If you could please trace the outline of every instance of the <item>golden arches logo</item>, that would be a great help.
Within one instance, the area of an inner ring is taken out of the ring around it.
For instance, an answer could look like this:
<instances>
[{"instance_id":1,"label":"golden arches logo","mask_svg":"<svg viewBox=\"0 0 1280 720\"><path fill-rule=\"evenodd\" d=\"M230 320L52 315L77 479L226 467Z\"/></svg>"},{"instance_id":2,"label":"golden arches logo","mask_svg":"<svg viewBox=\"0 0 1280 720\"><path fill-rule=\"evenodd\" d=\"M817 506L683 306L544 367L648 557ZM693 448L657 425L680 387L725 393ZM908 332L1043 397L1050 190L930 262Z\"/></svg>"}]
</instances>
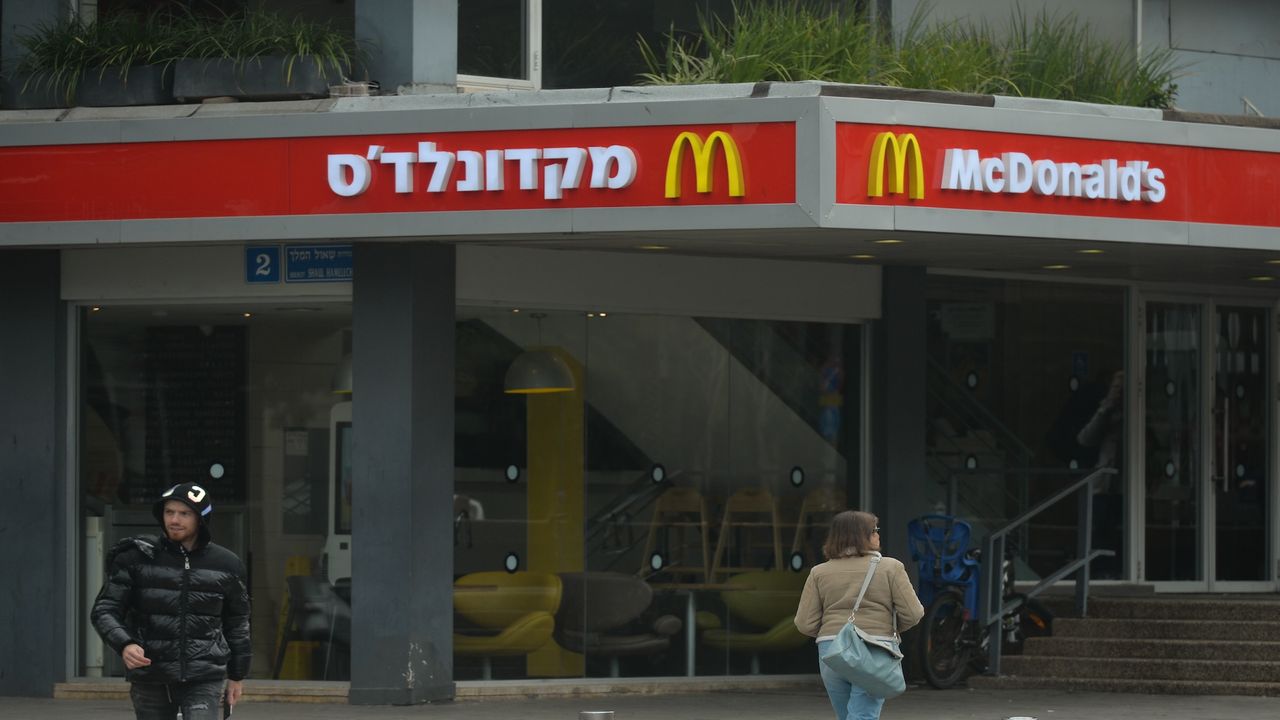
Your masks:
<instances>
[{"instance_id":1,"label":"golden arches logo","mask_svg":"<svg viewBox=\"0 0 1280 720\"><path fill-rule=\"evenodd\" d=\"M709 134L705 140L695 132L685 131L678 135L672 145L668 160L665 187L665 198L678 198L682 195L681 180L683 160L686 148L693 153L697 193L711 193L713 188L713 170L712 163L716 147L720 147L725 158L728 181L728 196L741 197L745 195L745 185L739 149L731 136L723 131L715 131Z\"/></svg>"},{"instance_id":2,"label":"golden arches logo","mask_svg":"<svg viewBox=\"0 0 1280 720\"><path fill-rule=\"evenodd\" d=\"M879 133L874 141L868 166L868 197L882 197L885 192L885 175L889 177L889 192L900 194L905 193L912 199L922 199L924 195L924 179L922 155L919 142L912 132L900 135L888 131ZM908 174L908 162L912 171ZM907 187L908 177L911 183Z\"/></svg>"}]
</instances>

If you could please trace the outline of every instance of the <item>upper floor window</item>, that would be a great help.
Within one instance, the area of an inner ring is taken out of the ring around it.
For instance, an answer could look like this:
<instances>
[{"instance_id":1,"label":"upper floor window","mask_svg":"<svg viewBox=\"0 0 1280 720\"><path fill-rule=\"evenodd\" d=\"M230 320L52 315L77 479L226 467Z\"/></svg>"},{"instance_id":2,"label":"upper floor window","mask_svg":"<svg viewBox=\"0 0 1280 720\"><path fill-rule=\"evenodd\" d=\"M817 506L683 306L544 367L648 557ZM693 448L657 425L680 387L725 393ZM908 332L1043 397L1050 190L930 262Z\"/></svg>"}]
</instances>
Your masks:
<instances>
[{"instance_id":1,"label":"upper floor window","mask_svg":"<svg viewBox=\"0 0 1280 720\"><path fill-rule=\"evenodd\" d=\"M458 2L458 83L459 87L525 89L541 88L542 12L543 0L466 0Z\"/></svg>"}]
</instances>

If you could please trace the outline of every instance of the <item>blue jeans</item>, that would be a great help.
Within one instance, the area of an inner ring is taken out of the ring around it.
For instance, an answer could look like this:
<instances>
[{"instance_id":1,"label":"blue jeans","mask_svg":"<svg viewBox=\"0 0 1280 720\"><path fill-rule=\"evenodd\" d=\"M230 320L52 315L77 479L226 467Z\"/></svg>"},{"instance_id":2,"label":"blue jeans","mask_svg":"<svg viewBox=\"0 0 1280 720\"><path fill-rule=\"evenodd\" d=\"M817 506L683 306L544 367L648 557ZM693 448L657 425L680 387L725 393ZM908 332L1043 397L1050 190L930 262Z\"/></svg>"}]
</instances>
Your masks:
<instances>
[{"instance_id":1,"label":"blue jeans","mask_svg":"<svg viewBox=\"0 0 1280 720\"><path fill-rule=\"evenodd\" d=\"M158 683L132 683L130 693L137 720L175 720L178 710L182 712L183 720L221 720L221 708L224 685L222 681L162 684Z\"/></svg>"},{"instance_id":2,"label":"blue jeans","mask_svg":"<svg viewBox=\"0 0 1280 720\"><path fill-rule=\"evenodd\" d=\"M821 677L838 720L878 720L885 699L872 697L863 689L852 684L838 675L819 660L819 665ZM819 658L831 643L828 639L816 644Z\"/></svg>"}]
</instances>

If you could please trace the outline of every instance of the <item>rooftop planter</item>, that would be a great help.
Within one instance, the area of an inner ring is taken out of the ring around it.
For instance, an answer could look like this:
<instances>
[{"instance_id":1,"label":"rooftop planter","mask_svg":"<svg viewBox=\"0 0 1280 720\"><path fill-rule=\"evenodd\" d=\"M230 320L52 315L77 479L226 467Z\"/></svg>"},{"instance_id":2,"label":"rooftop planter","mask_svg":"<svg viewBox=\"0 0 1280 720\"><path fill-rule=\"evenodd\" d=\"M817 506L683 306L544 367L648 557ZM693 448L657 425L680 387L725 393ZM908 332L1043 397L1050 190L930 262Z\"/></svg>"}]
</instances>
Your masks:
<instances>
[{"instance_id":1,"label":"rooftop planter","mask_svg":"<svg viewBox=\"0 0 1280 720\"><path fill-rule=\"evenodd\" d=\"M1044 12L1031 18L1014 9L1006 28L996 28L966 20L927 22L931 3L921 3L904 28L894 36L864 14L824 3L799 3L770 0L738 0L729 19L700 13L700 32L692 37L669 32L664 44L656 49L641 41L640 51L649 69L640 79L651 84L723 83L812 80L955 92L1029 97L1160 108L1172 107L1177 87L1174 81L1183 71L1169 49L1151 49L1138 58L1132 50L1110 43L1073 14Z\"/></svg>"},{"instance_id":2,"label":"rooftop planter","mask_svg":"<svg viewBox=\"0 0 1280 720\"><path fill-rule=\"evenodd\" d=\"M145 16L122 12L91 24L72 19L46 25L20 37L26 53L8 82L0 102L6 108L63 107L73 105L149 105L227 97L242 100L273 100L326 97L329 85L343 84L360 56L352 39L325 24L255 9L232 13L198 13L187 10L154 12Z\"/></svg>"},{"instance_id":3,"label":"rooftop planter","mask_svg":"<svg viewBox=\"0 0 1280 720\"><path fill-rule=\"evenodd\" d=\"M6 98L5 107L39 106L161 104L171 102L172 71L169 65L179 50L177 38L166 30L162 16L121 13L99 22L84 23L74 18L42 26L20 37L25 53L10 84L14 96Z\"/></svg>"},{"instance_id":4,"label":"rooftop planter","mask_svg":"<svg viewBox=\"0 0 1280 720\"><path fill-rule=\"evenodd\" d=\"M225 96L245 100L276 100L327 97L329 86L344 83L360 55L352 39L326 24L259 10L248 11L206 18L188 27L189 41L184 44L183 58L177 63L174 94L181 100L190 101Z\"/></svg>"}]
</instances>

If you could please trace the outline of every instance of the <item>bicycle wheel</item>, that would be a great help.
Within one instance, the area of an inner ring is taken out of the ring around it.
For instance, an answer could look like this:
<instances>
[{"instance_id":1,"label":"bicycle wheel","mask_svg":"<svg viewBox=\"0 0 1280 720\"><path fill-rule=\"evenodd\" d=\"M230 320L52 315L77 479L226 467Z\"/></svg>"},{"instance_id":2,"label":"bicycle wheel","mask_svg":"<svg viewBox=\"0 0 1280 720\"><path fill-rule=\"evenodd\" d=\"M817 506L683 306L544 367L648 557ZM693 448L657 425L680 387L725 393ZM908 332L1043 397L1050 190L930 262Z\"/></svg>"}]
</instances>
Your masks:
<instances>
[{"instance_id":1,"label":"bicycle wheel","mask_svg":"<svg viewBox=\"0 0 1280 720\"><path fill-rule=\"evenodd\" d=\"M944 689L952 687L967 671L972 652L972 644L966 637L968 621L965 617L965 608L962 595L955 592L944 592L936 597L925 614L922 624L922 643L924 650L924 671L927 682L935 688Z\"/></svg>"}]
</instances>

